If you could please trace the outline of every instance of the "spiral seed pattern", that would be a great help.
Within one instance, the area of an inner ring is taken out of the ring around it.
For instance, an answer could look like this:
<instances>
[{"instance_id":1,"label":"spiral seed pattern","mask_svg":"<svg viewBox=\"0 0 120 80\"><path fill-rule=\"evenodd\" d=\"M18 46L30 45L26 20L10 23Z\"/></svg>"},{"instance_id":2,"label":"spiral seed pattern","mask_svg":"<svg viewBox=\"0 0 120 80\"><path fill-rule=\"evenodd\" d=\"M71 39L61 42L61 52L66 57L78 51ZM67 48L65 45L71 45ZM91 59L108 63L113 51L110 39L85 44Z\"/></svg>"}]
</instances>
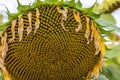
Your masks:
<instances>
[{"instance_id":1,"label":"spiral seed pattern","mask_svg":"<svg viewBox=\"0 0 120 80\"><path fill-rule=\"evenodd\" d=\"M64 30L61 25L61 20L62 14L57 11L58 6L50 5L43 5L38 8L40 13L39 19L40 21L39 28L37 29L35 34L34 34L36 18L36 10L27 11L27 12L22 15L24 27L22 39L23 40L19 41L18 28L19 22L19 18L16 19L15 32L15 39L11 41L10 40L12 37L12 33L11 26L8 26L5 31L6 31L7 35L8 51L7 51L4 63L9 73L13 76L18 80L79 80L81 77L85 77L93 68L97 63L100 56L101 55L95 55L94 38L88 45L87 43L87 39L85 38L86 28L86 15L79 11L77 12L81 13L79 15L81 19L82 29L79 30L81 31L76 32L75 30L78 26L78 24L73 15L74 11L72 9L68 8L67 17L66 22L65 20L64 25L67 31ZM27 15L29 11L30 12L32 13L32 31L27 36L27 29L29 25L29 20ZM59 7L62 9L61 5Z\"/></svg>"}]
</instances>

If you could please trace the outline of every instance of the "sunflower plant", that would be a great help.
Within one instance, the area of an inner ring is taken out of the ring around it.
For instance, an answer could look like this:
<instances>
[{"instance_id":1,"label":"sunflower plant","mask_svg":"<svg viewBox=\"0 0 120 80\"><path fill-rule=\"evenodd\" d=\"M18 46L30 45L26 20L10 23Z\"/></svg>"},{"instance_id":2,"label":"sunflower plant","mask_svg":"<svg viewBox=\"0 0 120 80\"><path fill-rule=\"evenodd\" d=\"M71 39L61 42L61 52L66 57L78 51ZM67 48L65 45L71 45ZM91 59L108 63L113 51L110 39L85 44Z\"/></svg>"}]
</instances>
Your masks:
<instances>
[{"instance_id":1,"label":"sunflower plant","mask_svg":"<svg viewBox=\"0 0 120 80\"><path fill-rule=\"evenodd\" d=\"M99 76L99 73L104 76L105 71L106 73L111 66L109 68L105 67L107 66L109 61L105 63L103 62L109 59L109 51L113 49L108 45L105 45L106 42L111 41L116 41L118 35L114 32L119 32L120 28L114 25L115 20L110 13L106 15L106 12L110 12L109 8L100 8L101 5L97 5L97 1L89 8L83 8L82 3L78 0L79 1L71 0L48 0L40 1L42 0L37 0L31 5L23 5L17 0L18 5L17 10L18 8L18 13L10 13L7 8L7 13L9 21L0 25L0 29L2 33L1 35L0 56L0 63L1 73L3 73L0 77L4 76L4 80L90 80L103 79L103 77ZM116 2L112 1L110 2L111 4L120 2L119 0L116 0ZM120 5L117 5L116 9ZM106 5L110 8L111 6ZM112 37L111 35L116 35ZM106 77L110 78L109 76ZM103 69L102 67L103 64Z\"/></svg>"}]
</instances>

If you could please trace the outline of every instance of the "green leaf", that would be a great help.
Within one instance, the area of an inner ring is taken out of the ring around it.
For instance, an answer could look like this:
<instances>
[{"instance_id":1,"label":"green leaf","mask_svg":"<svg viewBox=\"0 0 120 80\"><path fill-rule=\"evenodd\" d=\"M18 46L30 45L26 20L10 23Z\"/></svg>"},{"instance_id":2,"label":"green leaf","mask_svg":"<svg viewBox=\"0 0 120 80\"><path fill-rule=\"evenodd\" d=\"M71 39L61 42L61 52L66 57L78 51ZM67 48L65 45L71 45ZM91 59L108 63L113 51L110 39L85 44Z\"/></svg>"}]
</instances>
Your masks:
<instances>
[{"instance_id":1,"label":"green leaf","mask_svg":"<svg viewBox=\"0 0 120 80\"><path fill-rule=\"evenodd\" d=\"M81 8L82 4L80 2L80 9L79 6L78 8L76 4L76 8L82 11L86 14L90 16L92 19L96 19L100 18L100 15L102 14L96 13L95 14L94 9L96 5L98 0L96 0L96 2L89 8Z\"/></svg>"},{"instance_id":2,"label":"green leaf","mask_svg":"<svg viewBox=\"0 0 120 80\"><path fill-rule=\"evenodd\" d=\"M30 10L31 8L30 4L32 3L28 4L30 5L23 5L18 1L20 0L17 0L18 5L17 10L18 8L18 14L19 14L27 10Z\"/></svg>"},{"instance_id":3,"label":"green leaf","mask_svg":"<svg viewBox=\"0 0 120 80\"><path fill-rule=\"evenodd\" d=\"M78 0L76 4L76 8L79 8L77 9L82 8L82 2L81 4L80 0Z\"/></svg>"},{"instance_id":4,"label":"green leaf","mask_svg":"<svg viewBox=\"0 0 120 80\"><path fill-rule=\"evenodd\" d=\"M40 1L42 0L35 0L31 7L34 8L38 7L42 2Z\"/></svg>"},{"instance_id":5,"label":"green leaf","mask_svg":"<svg viewBox=\"0 0 120 80\"><path fill-rule=\"evenodd\" d=\"M9 21L11 21L17 17L15 16L19 15L15 13L9 13L7 14L8 16Z\"/></svg>"},{"instance_id":6,"label":"green leaf","mask_svg":"<svg viewBox=\"0 0 120 80\"><path fill-rule=\"evenodd\" d=\"M102 68L104 69L102 70L103 72L102 73L110 80L119 80L120 78L120 70L116 67L114 65L110 65Z\"/></svg>"},{"instance_id":7,"label":"green leaf","mask_svg":"<svg viewBox=\"0 0 120 80\"><path fill-rule=\"evenodd\" d=\"M103 26L104 29L110 30L114 30L119 32L120 30L120 28L116 26L110 22L100 18L100 19L93 20L96 22L94 23L96 23L102 26Z\"/></svg>"},{"instance_id":8,"label":"green leaf","mask_svg":"<svg viewBox=\"0 0 120 80\"><path fill-rule=\"evenodd\" d=\"M97 27L99 30L101 34L106 34L104 36L108 35L109 34L115 30L106 30L102 27L104 26L99 25L101 24L96 23Z\"/></svg>"},{"instance_id":9,"label":"green leaf","mask_svg":"<svg viewBox=\"0 0 120 80\"><path fill-rule=\"evenodd\" d=\"M3 72L0 68L0 80L4 80Z\"/></svg>"},{"instance_id":10,"label":"green leaf","mask_svg":"<svg viewBox=\"0 0 120 80\"><path fill-rule=\"evenodd\" d=\"M85 80L82 78L80 78L80 80Z\"/></svg>"},{"instance_id":11,"label":"green leaf","mask_svg":"<svg viewBox=\"0 0 120 80\"><path fill-rule=\"evenodd\" d=\"M109 80L106 76L102 75L101 74L98 78L98 80Z\"/></svg>"},{"instance_id":12,"label":"green leaf","mask_svg":"<svg viewBox=\"0 0 120 80\"><path fill-rule=\"evenodd\" d=\"M106 14L102 14L100 17L100 18L110 22L114 24L116 24L116 20L115 19L112 15L113 14L108 13Z\"/></svg>"},{"instance_id":13,"label":"green leaf","mask_svg":"<svg viewBox=\"0 0 120 80\"><path fill-rule=\"evenodd\" d=\"M7 14L9 22L10 21L12 21L15 17L17 14L15 13L11 13L7 7L5 6L7 11L4 12Z\"/></svg>"},{"instance_id":14,"label":"green leaf","mask_svg":"<svg viewBox=\"0 0 120 80\"><path fill-rule=\"evenodd\" d=\"M4 28L10 24L10 21L2 24L0 24L0 31L3 31Z\"/></svg>"},{"instance_id":15,"label":"green leaf","mask_svg":"<svg viewBox=\"0 0 120 80\"><path fill-rule=\"evenodd\" d=\"M69 5L69 7L75 7L76 6L75 1L76 0L66 0L64 3L64 5Z\"/></svg>"},{"instance_id":16,"label":"green leaf","mask_svg":"<svg viewBox=\"0 0 120 80\"><path fill-rule=\"evenodd\" d=\"M58 0L45 0L46 3L50 4L54 4L58 2Z\"/></svg>"},{"instance_id":17,"label":"green leaf","mask_svg":"<svg viewBox=\"0 0 120 80\"><path fill-rule=\"evenodd\" d=\"M97 19L101 17L99 16L102 14L98 14L94 12L92 12L88 15L93 19Z\"/></svg>"},{"instance_id":18,"label":"green leaf","mask_svg":"<svg viewBox=\"0 0 120 80\"><path fill-rule=\"evenodd\" d=\"M110 79L108 80L119 80L120 78L120 56L118 56L112 59L106 60L104 63L102 73L108 78ZM115 54L114 52L113 54Z\"/></svg>"},{"instance_id":19,"label":"green leaf","mask_svg":"<svg viewBox=\"0 0 120 80\"><path fill-rule=\"evenodd\" d=\"M80 10L84 11L83 12L88 14L89 15L92 13L95 6L97 2L97 0L96 1L90 8L81 8Z\"/></svg>"},{"instance_id":20,"label":"green leaf","mask_svg":"<svg viewBox=\"0 0 120 80\"><path fill-rule=\"evenodd\" d=\"M106 51L105 57L109 58L110 59L114 58L120 55L120 45L116 45L110 50Z\"/></svg>"},{"instance_id":21,"label":"green leaf","mask_svg":"<svg viewBox=\"0 0 120 80\"><path fill-rule=\"evenodd\" d=\"M16 80L18 80L14 77L11 79Z\"/></svg>"},{"instance_id":22,"label":"green leaf","mask_svg":"<svg viewBox=\"0 0 120 80\"><path fill-rule=\"evenodd\" d=\"M95 6L96 5L98 0L96 0L94 4L89 8L86 8L89 10L87 12L91 13L91 11L92 13Z\"/></svg>"}]
</instances>

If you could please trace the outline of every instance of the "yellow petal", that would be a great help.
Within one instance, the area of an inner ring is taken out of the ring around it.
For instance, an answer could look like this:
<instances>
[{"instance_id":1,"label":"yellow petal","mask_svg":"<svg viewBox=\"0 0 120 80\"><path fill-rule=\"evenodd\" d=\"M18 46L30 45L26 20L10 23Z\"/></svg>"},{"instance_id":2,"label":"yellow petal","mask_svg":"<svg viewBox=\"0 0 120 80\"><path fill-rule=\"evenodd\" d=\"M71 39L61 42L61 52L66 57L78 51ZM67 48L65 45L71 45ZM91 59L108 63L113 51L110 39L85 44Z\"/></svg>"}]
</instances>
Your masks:
<instances>
[{"instance_id":1,"label":"yellow petal","mask_svg":"<svg viewBox=\"0 0 120 80\"><path fill-rule=\"evenodd\" d=\"M77 32L82 29L82 25L80 15L79 17L79 12L75 13L77 12L74 12L74 17L75 19L78 23L78 29L77 27L75 31Z\"/></svg>"}]
</instances>

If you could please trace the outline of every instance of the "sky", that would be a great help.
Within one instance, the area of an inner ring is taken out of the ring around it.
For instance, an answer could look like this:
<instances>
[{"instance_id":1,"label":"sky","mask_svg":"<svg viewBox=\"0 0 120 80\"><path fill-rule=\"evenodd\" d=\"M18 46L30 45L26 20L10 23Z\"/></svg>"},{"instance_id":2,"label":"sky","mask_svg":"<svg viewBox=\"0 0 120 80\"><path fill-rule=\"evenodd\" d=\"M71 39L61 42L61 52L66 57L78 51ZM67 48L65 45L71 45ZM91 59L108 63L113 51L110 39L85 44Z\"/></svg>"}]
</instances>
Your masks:
<instances>
[{"instance_id":1,"label":"sky","mask_svg":"<svg viewBox=\"0 0 120 80\"><path fill-rule=\"evenodd\" d=\"M4 15L4 17L3 21L6 22L8 21L7 16L5 13L6 9L6 6L8 8L11 13L17 13L17 0L0 0L0 13ZM117 24L115 25L120 26L120 14L119 16L120 12L120 9L119 9L115 11L111 14L115 17ZM93 5L96 0L80 0L82 3L84 8L85 7L89 7ZM34 0L19 0L21 4L27 5L34 2ZM102 3L103 0L98 0L98 3Z\"/></svg>"}]
</instances>

